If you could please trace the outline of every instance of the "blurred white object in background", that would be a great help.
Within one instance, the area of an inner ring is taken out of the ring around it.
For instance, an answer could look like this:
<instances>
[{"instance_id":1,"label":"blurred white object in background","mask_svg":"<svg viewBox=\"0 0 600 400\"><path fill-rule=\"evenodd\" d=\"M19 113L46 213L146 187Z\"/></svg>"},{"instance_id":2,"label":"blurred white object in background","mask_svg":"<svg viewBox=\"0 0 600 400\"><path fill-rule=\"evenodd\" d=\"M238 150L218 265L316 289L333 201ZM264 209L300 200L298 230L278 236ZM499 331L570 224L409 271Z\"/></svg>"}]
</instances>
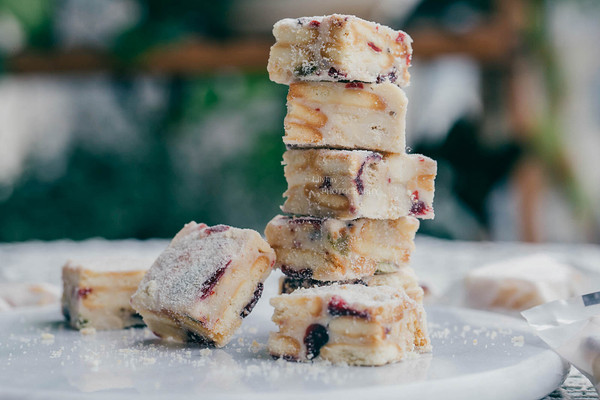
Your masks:
<instances>
[{"instance_id":1,"label":"blurred white object in background","mask_svg":"<svg viewBox=\"0 0 600 400\"><path fill-rule=\"evenodd\" d=\"M419 141L425 141L434 142L443 140L457 120L466 116L470 117L480 115L483 110L481 95L481 70L476 61L465 56L444 56L422 63L418 63L418 43L415 43L415 61L411 70L411 85L405 89L409 102L407 113L407 142L409 146Z\"/></svg>"},{"instance_id":2,"label":"blurred white object in background","mask_svg":"<svg viewBox=\"0 0 600 400\"><path fill-rule=\"evenodd\" d=\"M600 148L600 68L600 49L598 42L600 35L600 1L563 2L554 0L547 3L550 23L550 40L557 57L557 62L561 71L562 85L560 118L563 143L578 180L585 194L593 204L597 204L600 194L600 158L597 153ZM592 205L597 231L600 224L600 209Z\"/></svg>"},{"instance_id":3,"label":"blurred white object in background","mask_svg":"<svg viewBox=\"0 0 600 400\"><path fill-rule=\"evenodd\" d=\"M529 256L511 259L486 265L468 272L465 279L465 286L468 305L475 308L498 310L514 310L519 311L551 301L568 298L584 291L584 278L574 267L563 263L548 255L542 254L535 254Z\"/></svg>"},{"instance_id":4,"label":"blurred white object in background","mask_svg":"<svg viewBox=\"0 0 600 400\"><path fill-rule=\"evenodd\" d=\"M17 307L36 306L40 306L58 303L61 293L60 288L52 284L46 283L0 283L0 311Z\"/></svg>"},{"instance_id":5,"label":"blurred white object in background","mask_svg":"<svg viewBox=\"0 0 600 400\"><path fill-rule=\"evenodd\" d=\"M361 18L387 25L403 20L407 15L421 1L417 0L376 0L372 1L354 0L331 0L327 1L317 0L245 0L233 2L229 18L229 22L232 28L242 33L264 34L271 31L274 23L279 20L286 18L327 15L336 13L355 15Z\"/></svg>"}]
</instances>

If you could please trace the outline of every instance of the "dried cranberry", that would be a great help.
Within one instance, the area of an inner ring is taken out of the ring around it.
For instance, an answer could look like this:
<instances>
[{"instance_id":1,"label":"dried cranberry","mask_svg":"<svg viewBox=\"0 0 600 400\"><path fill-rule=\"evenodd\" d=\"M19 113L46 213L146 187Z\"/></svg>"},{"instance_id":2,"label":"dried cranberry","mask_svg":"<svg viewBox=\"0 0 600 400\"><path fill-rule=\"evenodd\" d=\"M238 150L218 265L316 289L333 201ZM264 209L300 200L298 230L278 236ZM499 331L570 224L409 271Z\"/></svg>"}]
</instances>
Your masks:
<instances>
[{"instance_id":1,"label":"dried cranberry","mask_svg":"<svg viewBox=\"0 0 600 400\"><path fill-rule=\"evenodd\" d=\"M202 294L199 300L202 300L215 293L212 289L213 289L223 275L227 267L231 264L232 260L229 260L224 266L220 268L208 279L202 284L201 290Z\"/></svg>"},{"instance_id":2,"label":"dried cranberry","mask_svg":"<svg viewBox=\"0 0 600 400\"><path fill-rule=\"evenodd\" d=\"M376 79L376 83L382 83L386 81L388 81L392 83L396 82L397 78L397 74L395 69L393 70L387 74L383 75L378 75Z\"/></svg>"},{"instance_id":3,"label":"dried cranberry","mask_svg":"<svg viewBox=\"0 0 600 400\"><path fill-rule=\"evenodd\" d=\"M408 54L407 57L406 63L408 67L409 65L410 67L412 60L412 54Z\"/></svg>"},{"instance_id":4,"label":"dried cranberry","mask_svg":"<svg viewBox=\"0 0 600 400\"><path fill-rule=\"evenodd\" d=\"M327 330L323 325L317 324L312 324L307 328L304 339L304 343L306 347L306 357L310 360L319 356L320 350L329 340L329 336Z\"/></svg>"},{"instance_id":5,"label":"dried cranberry","mask_svg":"<svg viewBox=\"0 0 600 400\"><path fill-rule=\"evenodd\" d=\"M377 46L372 42L368 42L368 46L372 48L373 50L377 52L381 52L383 50Z\"/></svg>"},{"instance_id":6,"label":"dried cranberry","mask_svg":"<svg viewBox=\"0 0 600 400\"><path fill-rule=\"evenodd\" d=\"M356 88L363 89L364 87L363 83L359 82L350 82L345 85L345 88Z\"/></svg>"},{"instance_id":7,"label":"dried cranberry","mask_svg":"<svg viewBox=\"0 0 600 400\"><path fill-rule=\"evenodd\" d=\"M299 225L310 223L316 231L320 229L323 222L323 220L319 218L311 217L295 217L289 220L290 225L291 224L301 224Z\"/></svg>"},{"instance_id":8,"label":"dried cranberry","mask_svg":"<svg viewBox=\"0 0 600 400\"><path fill-rule=\"evenodd\" d=\"M320 22L315 20L312 20L309 24L310 27L318 28L320 26Z\"/></svg>"},{"instance_id":9,"label":"dried cranberry","mask_svg":"<svg viewBox=\"0 0 600 400\"><path fill-rule=\"evenodd\" d=\"M429 208L423 201L419 200L419 195L418 191L414 191L412 194L413 203L411 207L410 214L413 215L425 215L429 210Z\"/></svg>"},{"instance_id":10,"label":"dried cranberry","mask_svg":"<svg viewBox=\"0 0 600 400\"><path fill-rule=\"evenodd\" d=\"M205 231L207 235L209 235L213 233L217 233L226 231L231 228L230 227L226 225L215 225L215 226L207 228Z\"/></svg>"},{"instance_id":11,"label":"dried cranberry","mask_svg":"<svg viewBox=\"0 0 600 400\"><path fill-rule=\"evenodd\" d=\"M333 296L328 305L328 311L330 315L335 316L353 316L361 318L367 319L371 316L368 311L359 311L348 306L347 302L338 296Z\"/></svg>"},{"instance_id":12,"label":"dried cranberry","mask_svg":"<svg viewBox=\"0 0 600 400\"><path fill-rule=\"evenodd\" d=\"M307 268L305 269L296 270L292 269L285 265L282 265L280 269L285 275L295 279L308 279L312 278L313 273L312 270Z\"/></svg>"},{"instance_id":13,"label":"dried cranberry","mask_svg":"<svg viewBox=\"0 0 600 400\"><path fill-rule=\"evenodd\" d=\"M319 187L321 189L330 189L332 186L331 182L331 178L329 176L325 176L323 179L323 181Z\"/></svg>"},{"instance_id":14,"label":"dried cranberry","mask_svg":"<svg viewBox=\"0 0 600 400\"><path fill-rule=\"evenodd\" d=\"M364 192L364 183L362 180L362 175L364 171L364 168L367 162L376 161L378 161L382 159L381 155L377 153L371 153L363 162L358 170L356 178L354 180L359 195L362 195Z\"/></svg>"},{"instance_id":15,"label":"dried cranberry","mask_svg":"<svg viewBox=\"0 0 600 400\"><path fill-rule=\"evenodd\" d=\"M342 77L346 77L347 75L347 74L337 70L336 68L332 67L331 67L328 72L328 75L333 78L336 79Z\"/></svg>"},{"instance_id":16,"label":"dried cranberry","mask_svg":"<svg viewBox=\"0 0 600 400\"><path fill-rule=\"evenodd\" d=\"M259 282L253 294L253 296L249 303L244 307L240 315L243 318L247 317L250 314L257 302L260 298L262 294L264 288L263 283Z\"/></svg>"},{"instance_id":17,"label":"dried cranberry","mask_svg":"<svg viewBox=\"0 0 600 400\"><path fill-rule=\"evenodd\" d=\"M396 37L396 42L399 43L404 42L406 34L403 32L399 32L397 38Z\"/></svg>"},{"instance_id":18,"label":"dried cranberry","mask_svg":"<svg viewBox=\"0 0 600 400\"><path fill-rule=\"evenodd\" d=\"M80 288L77 293L79 298L86 298L88 294L92 293L93 289L91 288Z\"/></svg>"},{"instance_id":19,"label":"dried cranberry","mask_svg":"<svg viewBox=\"0 0 600 400\"><path fill-rule=\"evenodd\" d=\"M396 70L392 70L388 75L388 79L391 83L395 83L397 79Z\"/></svg>"},{"instance_id":20,"label":"dried cranberry","mask_svg":"<svg viewBox=\"0 0 600 400\"><path fill-rule=\"evenodd\" d=\"M213 347L216 344L212 340L200 335L195 332L187 330L186 334L187 339L186 337L187 342L193 342L205 346Z\"/></svg>"}]
</instances>

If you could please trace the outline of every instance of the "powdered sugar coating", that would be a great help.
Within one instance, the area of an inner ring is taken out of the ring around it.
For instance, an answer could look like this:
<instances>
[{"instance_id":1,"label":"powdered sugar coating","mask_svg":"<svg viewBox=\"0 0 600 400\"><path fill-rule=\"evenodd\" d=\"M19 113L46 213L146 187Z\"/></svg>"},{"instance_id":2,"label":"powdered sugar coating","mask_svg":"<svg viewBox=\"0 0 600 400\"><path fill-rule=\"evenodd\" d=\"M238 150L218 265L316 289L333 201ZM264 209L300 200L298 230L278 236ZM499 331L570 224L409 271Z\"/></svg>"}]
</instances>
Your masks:
<instances>
[{"instance_id":1,"label":"powdered sugar coating","mask_svg":"<svg viewBox=\"0 0 600 400\"><path fill-rule=\"evenodd\" d=\"M260 237L257 232L251 230L232 228L222 225L212 227L202 224L191 222L184 227L175 237L168 247L157 259L141 283L138 291L145 291L148 295L139 298L147 309L158 311L165 308L171 311L184 313L190 310L199 301L203 300L210 295L211 290L225 270L232 263L232 258L243 253L248 242L248 237L255 235Z\"/></svg>"},{"instance_id":2,"label":"powdered sugar coating","mask_svg":"<svg viewBox=\"0 0 600 400\"><path fill-rule=\"evenodd\" d=\"M297 81L355 81L375 83L391 82L401 86L409 86L410 76L408 70L412 57L412 39L407 34L373 22L366 21L351 15L334 14L326 16L305 17L293 19L287 18L276 22L272 31L277 41L271 49L267 68L272 81L285 84Z\"/></svg>"}]
</instances>

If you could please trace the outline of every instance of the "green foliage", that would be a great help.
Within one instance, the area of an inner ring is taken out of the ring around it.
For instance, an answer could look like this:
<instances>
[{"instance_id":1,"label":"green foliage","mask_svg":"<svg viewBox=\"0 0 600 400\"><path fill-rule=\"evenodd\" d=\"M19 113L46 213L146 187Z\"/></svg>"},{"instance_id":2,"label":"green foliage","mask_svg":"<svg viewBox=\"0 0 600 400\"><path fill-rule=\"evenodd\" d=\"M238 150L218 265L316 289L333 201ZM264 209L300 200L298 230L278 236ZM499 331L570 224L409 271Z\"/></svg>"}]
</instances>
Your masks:
<instances>
[{"instance_id":1,"label":"green foliage","mask_svg":"<svg viewBox=\"0 0 600 400\"><path fill-rule=\"evenodd\" d=\"M133 125L141 130L142 144L134 152L101 151L85 143L75 141L67 161L66 174L50 182L38 178L35 172L40 166L31 161L26 174L15 185L10 196L0 203L0 241L20 241L34 238L46 240L64 238L81 239L98 236L114 239L127 238L171 237L184 223L194 220L212 224L225 223L263 230L268 220L278 213L285 187L281 159L284 148L281 138L283 117L285 110L285 87L270 83L265 74L245 76L235 74L202 77L186 80L173 78L168 85L169 100L165 102L165 109L158 111L155 122L136 121ZM227 133L235 136L246 135L253 139L232 154L226 155L228 149L196 148L188 149L191 159L180 151L189 143L198 143L216 133L207 129L206 121L214 118L214 113L241 118L245 130ZM261 109L257 104L276 104L274 113L266 118L257 116ZM195 154L207 161L197 163L198 170L190 172ZM127 97L128 85L120 82L120 89ZM121 108L132 102L124 100L120 102ZM101 125L98 132L92 135L103 135ZM129 116L134 112L124 110Z\"/></svg>"},{"instance_id":2,"label":"green foliage","mask_svg":"<svg viewBox=\"0 0 600 400\"><path fill-rule=\"evenodd\" d=\"M137 2L142 9L142 18L135 26L122 33L114 45L114 51L122 61L129 62L135 61L136 57L154 47L171 43L177 42L183 39L198 37L225 38L230 35L230 29L228 25L227 14L232 2L231 0L212 1L204 0L197 1L189 0L166 1L160 0L146 0Z\"/></svg>"},{"instance_id":3,"label":"green foliage","mask_svg":"<svg viewBox=\"0 0 600 400\"><path fill-rule=\"evenodd\" d=\"M26 35L26 42L29 47L38 48L49 48L54 45L53 34L53 19L56 2L48 0L0 0L0 12L6 12L12 14L19 22Z\"/></svg>"}]
</instances>

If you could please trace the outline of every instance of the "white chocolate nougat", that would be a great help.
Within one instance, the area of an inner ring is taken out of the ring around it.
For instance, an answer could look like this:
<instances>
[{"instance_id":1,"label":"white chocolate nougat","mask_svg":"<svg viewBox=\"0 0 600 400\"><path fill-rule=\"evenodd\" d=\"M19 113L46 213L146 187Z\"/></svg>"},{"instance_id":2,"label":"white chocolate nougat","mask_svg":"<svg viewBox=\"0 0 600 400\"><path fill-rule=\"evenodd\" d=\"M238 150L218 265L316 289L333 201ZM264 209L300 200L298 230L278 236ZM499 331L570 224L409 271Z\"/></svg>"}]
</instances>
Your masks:
<instances>
[{"instance_id":1,"label":"white chocolate nougat","mask_svg":"<svg viewBox=\"0 0 600 400\"><path fill-rule=\"evenodd\" d=\"M365 84L358 82L343 83L299 82L291 84L287 98L288 112L284 121L285 131L284 142L289 148L320 147L369 150L398 153L405 153L405 119L408 100L403 90L391 83L375 84Z\"/></svg>"},{"instance_id":2,"label":"white chocolate nougat","mask_svg":"<svg viewBox=\"0 0 600 400\"><path fill-rule=\"evenodd\" d=\"M198 342L221 347L228 343L235 332L261 296L264 282L270 273L275 260L275 253L256 231L220 225L210 227L192 222L187 224L174 238L168 247L158 258L144 277L132 299L132 305L143 317L144 321L157 336L184 342Z\"/></svg>"},{"instance_id":3,"label":"white chocolate nougat","mask_svg":"<svg viewBox=\"0 0 600 400\"><path fill-rule=\"evenodd\" d=\"M550 256L542 254L537 254L489 264L468 272L465 279L465 283L468 306L485 309L500 309L520 311L551 301L569 298L584 291L582 276L576 269L555 259Z\"/></svg>"},{"instance_id":4,"label":"white chocolate nougat","mask_svg":"<svg viewBox=\"0 0 600 400\"><path fill-rule=\"evenodd\" d=\"M155 259L145 258L131 258L101 257L92 259L69 261L62 268L63 291L62 300L62 311L66 319L74 329L93 328L100 330L121 329L133 326L143 325L142 317L130 306L130 298L136 290L144 275Z\"/></svg>"},{"instance_id":5,"label":"white chocolate nougat","mask_svg":"<svg viewBox=\"0 0 600 400\"><path fill-rule=\"evenodd\" d=\"M341 284L360 284L368 286L390 286L405 291L408 296L419 304L423 304L424 296L424 290L419 284L417 276L412 268L406 266L401 268L396 272L378 274L360 279L356 280L340 281L336 282L332 281L318 281L313 279L285 276L281 277L279 283L279 294L288 294L300 288L307 288L331 285L336 283Z\"/></svg>"},{"instance_id":6,"label":"white chocolate nougat","mask_svg":"<svg viewBox=\"0 0 600 400\"><path fill-rule=\"evenodd\" d=\"M287 199L281 209L286 213L348 220L360 218L385 219L395 219L406 216L413 216L425 219L432 219L434 215L433 207L434 183L437 167L436 162L428 157L416 154L383 154L369 151L351 150L308 149L286 151L283 156L285 166L284 170L289 189L283 194Z\"/></svg>"},{"instance_id":7,"label":"white chocolate nougat","mask_svg":"<svg viewBox=\"0 0 600 400\"><path fill-rule=\"evenodd\" d=\"M287 84L298 81L359 81L371 83L391 82L401 86L408 86L411 78L407 68L411 65L412 47L412 39L406 33L352 16L335 14L330 16L308 17L281 20L274 25L273 32L276 42L271 49L267 68L272 82Z\"/></svg>"},{"instance_id":8,"label":"white chocolate nougat","mask_svg":"<svg viewBox=\"0 0 600 400\"><path fill-rule=\"evenodd\" d=\"M394 220L379 220L362 218L350 221L326 218L304 217L293 217L278 215L267 224L265 231L266 239L277 254L277 265L286 275L296 278L308 278L321 281L342 281L366 278L379 272L389 272L396 271L409 263L411 253L414 249L414 238L420 222L412 217L404 217Z\"/></svg>"},{"instance_id":9,"label":"white chocolate nougat","mask_svg":"<svg viewBox=\"0 0 600 400\"><path fill-rule=\"evenodd\" d=\"M299 289L290 294L281 295L270 299L275 309L272 319L279 327L279 332L269 334L268 348L271 355L289 360L306 361L319 358L335 363L345 363L353 365L381 365L402 360L410 353L430 351L431 347L426 331L423 307L407 296L405 292L389 286L370 287L362 285L336 285L305 289Z\"/></svg>"}]
</instances>

